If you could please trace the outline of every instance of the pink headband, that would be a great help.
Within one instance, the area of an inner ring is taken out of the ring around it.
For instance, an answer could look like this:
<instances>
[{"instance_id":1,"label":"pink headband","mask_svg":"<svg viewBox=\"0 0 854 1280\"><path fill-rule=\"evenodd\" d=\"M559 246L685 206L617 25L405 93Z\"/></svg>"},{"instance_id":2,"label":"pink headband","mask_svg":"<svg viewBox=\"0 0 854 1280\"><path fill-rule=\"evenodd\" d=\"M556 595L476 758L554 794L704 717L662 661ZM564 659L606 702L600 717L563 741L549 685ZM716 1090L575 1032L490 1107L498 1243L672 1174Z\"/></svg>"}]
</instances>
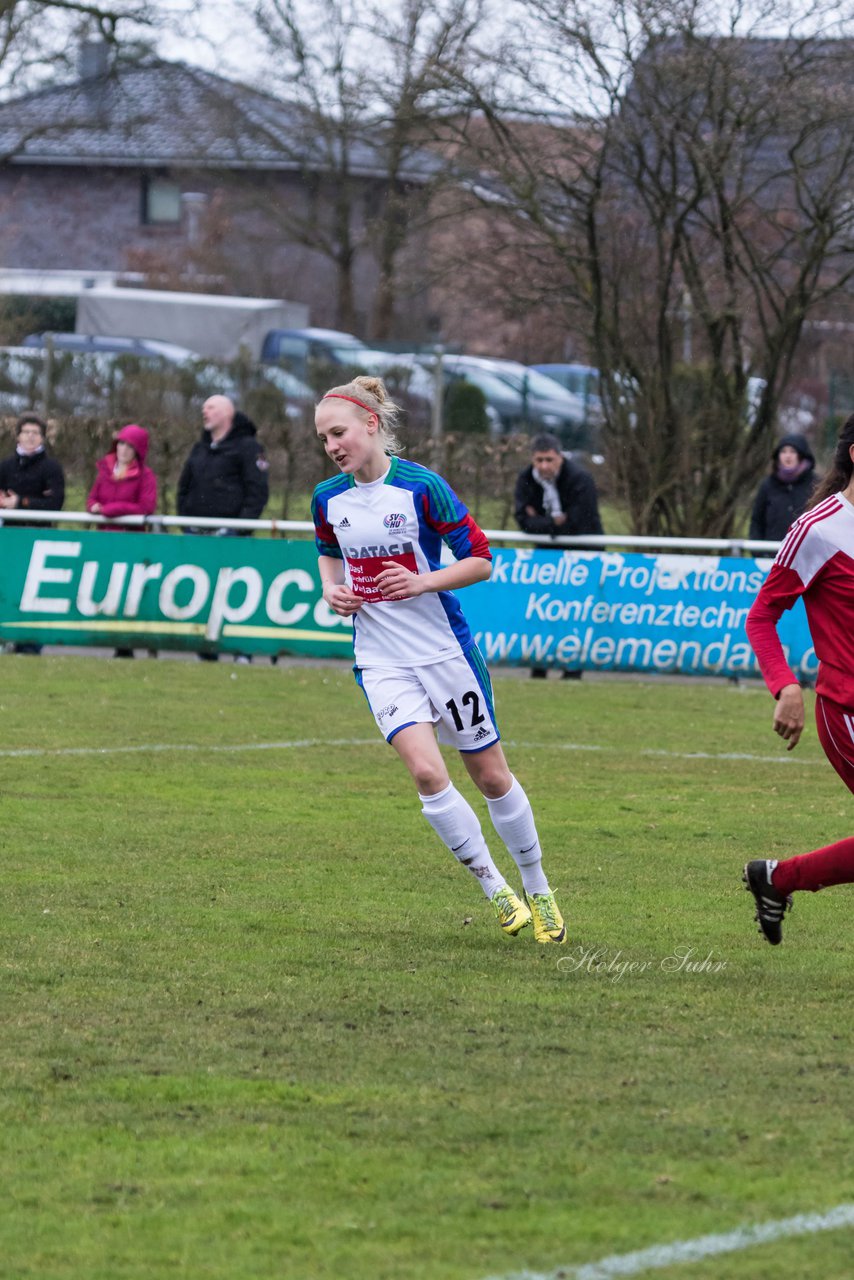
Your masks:
<instances>
[{"instance_id":1,"label":"pink headband","mask_svg":"<svg viewBox=\"0 0 854 1280\"><path fill-rule=\"evenodd\" d=\"M341 393L333 392L324 394L323 399L329 398L340 398L353 403L362 408L369 413L377 415L377 411L356 398Z\"/></svg>"}]
</instances>

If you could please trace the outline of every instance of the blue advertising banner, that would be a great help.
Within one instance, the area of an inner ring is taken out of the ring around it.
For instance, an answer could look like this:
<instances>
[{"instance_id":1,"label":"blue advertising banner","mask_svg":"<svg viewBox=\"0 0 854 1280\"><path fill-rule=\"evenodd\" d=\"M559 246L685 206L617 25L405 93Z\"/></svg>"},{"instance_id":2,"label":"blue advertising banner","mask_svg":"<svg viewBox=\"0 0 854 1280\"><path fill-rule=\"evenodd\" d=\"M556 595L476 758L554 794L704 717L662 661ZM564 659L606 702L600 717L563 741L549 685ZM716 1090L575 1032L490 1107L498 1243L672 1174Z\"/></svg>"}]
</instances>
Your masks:
<instances>
[{"instance_id":1,"label":"blue advertising banner","mask_svg":"<svg viewBox=\"0 0 854 1280\"><path fill-rule=\"evenodd\" d=\"M744 630L746 615L773 561L689 555L655 555L524 549L495 549L492 580L465 590L464 610L488 663L587 670L739 676L760 674ZM813 680L818 667L801 602L781 619L779 634L793 669L802 679Z\"/></svg>"}]
</instances>

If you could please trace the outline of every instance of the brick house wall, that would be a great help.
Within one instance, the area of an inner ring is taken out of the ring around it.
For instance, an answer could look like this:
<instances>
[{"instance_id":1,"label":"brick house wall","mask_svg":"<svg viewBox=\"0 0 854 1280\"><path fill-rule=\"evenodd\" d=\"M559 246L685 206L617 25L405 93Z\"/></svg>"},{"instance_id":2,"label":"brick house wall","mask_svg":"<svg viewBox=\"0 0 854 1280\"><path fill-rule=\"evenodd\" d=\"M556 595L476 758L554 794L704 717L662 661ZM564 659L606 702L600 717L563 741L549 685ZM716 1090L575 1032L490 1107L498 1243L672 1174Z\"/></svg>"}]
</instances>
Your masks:
<instances>
[{"instance_id":1,"label":"brick house wall","mask_svg":"<svg viewBox=\"0 0 854 1280\"><path fill-rule=\"evenodd\" d=\"M172 282L174 287L185 287L188 266L218 292L282 297L309 305L312 325L336 327L336 266L327 256L287 239L287 212L306 215L306 197L301 177L296 174L191 172L175 175L182 189L207 195L195 242L191 243L186 214L179 224L145 225L143 221L143 171L129 167L0 164L0 261L7 266L37 270L58 269L144 271L154 284ZM372 197L366 181L364 196L354 201L353 238L361 245L352 268L359 331L368 334L371 301L377 288L378 269L371 250L367 218ZM400 331L413 338L426 329L428 309L426 291L415 284L401 301ZM408 256L412 263L423 261L423 252L417 245Z\"/></svg>"}]
</instances>

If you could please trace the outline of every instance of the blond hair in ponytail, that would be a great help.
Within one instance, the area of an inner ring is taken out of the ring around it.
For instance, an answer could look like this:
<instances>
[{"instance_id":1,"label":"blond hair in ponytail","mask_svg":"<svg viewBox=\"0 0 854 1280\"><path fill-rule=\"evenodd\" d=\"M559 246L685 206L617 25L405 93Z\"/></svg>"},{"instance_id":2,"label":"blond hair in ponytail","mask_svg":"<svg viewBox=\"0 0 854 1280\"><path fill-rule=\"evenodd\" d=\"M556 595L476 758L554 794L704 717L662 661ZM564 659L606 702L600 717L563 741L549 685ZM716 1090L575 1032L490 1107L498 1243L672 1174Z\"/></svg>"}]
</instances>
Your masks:
<instances>
[{"instance_id":1,"label":"blond hair in ponytail","mask_svg":"<svg viewBox=\"0 0 854 1280\"><path fill-rule=\"evenodd\" d=\"M355 410L377 415L378 422L378 433L385 452L390 455L398 454L401 448L396 432L400 414L400 408L390 397L382 379L374 376L361 375L346 384L332 388L326 392L323 398L340 398L353 402Z\"/></svg>"}]
</instances>

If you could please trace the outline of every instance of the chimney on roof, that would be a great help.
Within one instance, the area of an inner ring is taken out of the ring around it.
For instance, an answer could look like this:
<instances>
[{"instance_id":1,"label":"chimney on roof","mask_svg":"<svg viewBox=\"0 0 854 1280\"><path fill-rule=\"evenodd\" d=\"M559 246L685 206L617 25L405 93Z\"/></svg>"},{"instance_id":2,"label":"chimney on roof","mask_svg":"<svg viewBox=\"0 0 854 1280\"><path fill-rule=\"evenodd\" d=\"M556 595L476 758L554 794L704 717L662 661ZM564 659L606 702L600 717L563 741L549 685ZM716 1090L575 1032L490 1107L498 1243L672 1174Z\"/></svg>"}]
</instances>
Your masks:
<instances>
[{"instance_id":1,"label":"chimney on roof","mask_svg":"<svg viewBox=\"0 0 854 1280\"><path fill-rule=\"evenodd\" d=\"M109 45L106 40L95 38L88 38L80 42L78 54L78 68L79 76L82 81L94 81L106 77L109 67Z\"/></svg>"}]
</instances>

